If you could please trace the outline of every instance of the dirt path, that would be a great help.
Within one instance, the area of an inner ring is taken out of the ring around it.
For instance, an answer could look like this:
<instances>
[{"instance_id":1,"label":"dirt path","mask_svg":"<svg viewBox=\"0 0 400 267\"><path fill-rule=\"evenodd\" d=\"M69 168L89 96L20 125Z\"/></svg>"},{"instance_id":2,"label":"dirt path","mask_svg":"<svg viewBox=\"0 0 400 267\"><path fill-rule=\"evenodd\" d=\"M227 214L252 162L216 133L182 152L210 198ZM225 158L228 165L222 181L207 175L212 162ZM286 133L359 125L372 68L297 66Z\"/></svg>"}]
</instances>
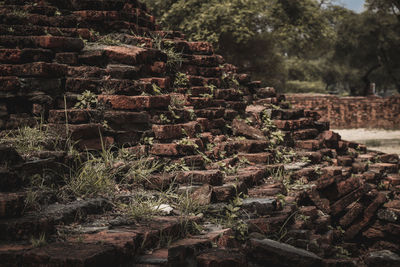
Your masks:
<instances>
[{"instance_id":1,"label":"dirt path","mask_svg":"<svg viewBox=\"0 0 400 267\"><path fill-rule=\"evenodd\" d=\"M387 153L395 153L400 154L400 130L396 130L390 131L391 130L369 129L340 129L338 130L334 129L334 131L339 133L342 137L342 139L350 141L354 141L368 145L368 149L380 151Z\"/></svg>"}]
</instances>

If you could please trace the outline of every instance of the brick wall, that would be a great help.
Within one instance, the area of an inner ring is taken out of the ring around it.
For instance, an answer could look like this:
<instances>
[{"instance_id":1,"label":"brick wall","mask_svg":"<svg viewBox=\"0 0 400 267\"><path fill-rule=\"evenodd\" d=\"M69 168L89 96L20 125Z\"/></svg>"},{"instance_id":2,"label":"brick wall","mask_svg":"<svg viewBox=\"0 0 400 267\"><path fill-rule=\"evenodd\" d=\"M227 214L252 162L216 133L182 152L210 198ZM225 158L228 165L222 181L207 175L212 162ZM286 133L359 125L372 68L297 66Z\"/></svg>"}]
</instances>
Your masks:
<instances>
[{"instance_id":1,"label":"brick wall","mask_svg":"<svg viewBox=\"0 0 400 267\"><path fill-rule=\"evenodd\" d=\"M321 120L330 121L332 128L375 128L396 129L400 129L400 96L395 96L387 98L377 97L341 97L329 95L311 94L293 94L286 96L287 100L296 108L302 108L317 111L322 116Z\"/></svg>"}]
</instances>

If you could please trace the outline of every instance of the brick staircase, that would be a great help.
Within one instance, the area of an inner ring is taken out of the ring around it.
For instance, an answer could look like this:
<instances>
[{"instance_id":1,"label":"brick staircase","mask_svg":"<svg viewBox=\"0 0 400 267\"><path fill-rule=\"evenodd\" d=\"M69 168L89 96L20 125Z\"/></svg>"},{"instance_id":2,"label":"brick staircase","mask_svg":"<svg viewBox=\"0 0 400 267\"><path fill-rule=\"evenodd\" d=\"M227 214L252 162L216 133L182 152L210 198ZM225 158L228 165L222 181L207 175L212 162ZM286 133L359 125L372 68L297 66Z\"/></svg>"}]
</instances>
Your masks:
<instances>
[{"instance_id":1,"label":"brick staircase","mask_svg":"<svg viewBox=\"0 0 400 267\"><path fill-rule=\"evenodd\" d=\"M358 266L380 264L399 264L398 252L400 197L399 157L366 150L365 146L341 140L340 136L329 130L329 123L319 121L318 113L293 108L272 88L266 88L224 61L207 42L187 42L181 33L161 31L144 5L134 0L79 0L17 1L6 0L0 7L0 128L3 132L36 123L34 116L42 116L47 129L58 133L62 144L72 139L84 159L86 150L94 151L109 146L156 161L188 166L184 169L150 174L128 192L115 189L116 197L76 198L63 201L56 195L42 193L38 208L26 206L35 193L26 189L29 178L50 169L63 174L74 161L66 151L55 151L51 147L28 155L21 155L7 143L0 146L0 266L266 266ZM209 207L204 213L183 216L178 212L141 221L131 220L124 216L113 201L117 199L128 200L137 193L138 186L150 191L165 191L172 187ZM155 38L161 38L162 44L182 53L182 64L176 68L170 69L167 52L157 49ZM221 217L234 216L235 226L220 227L213 219ZM85 93L92 102L82 109L76 108ZM235 201L240 201L233 213L228 212ZM46 242L38 243L44 237Z\"/></svg>"}]
</instances>

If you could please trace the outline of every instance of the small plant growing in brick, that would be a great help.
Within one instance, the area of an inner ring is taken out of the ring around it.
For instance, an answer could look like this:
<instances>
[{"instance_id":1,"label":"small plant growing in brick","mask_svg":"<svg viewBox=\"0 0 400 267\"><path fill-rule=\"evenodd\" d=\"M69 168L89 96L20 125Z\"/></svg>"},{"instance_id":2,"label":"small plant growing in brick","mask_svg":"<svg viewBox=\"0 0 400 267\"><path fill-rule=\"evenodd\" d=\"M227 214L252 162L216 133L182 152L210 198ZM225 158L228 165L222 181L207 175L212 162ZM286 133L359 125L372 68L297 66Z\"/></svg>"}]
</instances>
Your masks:
<instances>
[{"instance_id":1,"label":"small plant growing in brick","mask_svg":"<svg viewBox=\"0 0 400 267\"><path fill-rule=\"evenodd\" d=\"M160 206L162 205L162 201L154 196L143 194L137 193L139 194L135 194L134 198L133 198L128 206L128 215L135 220L138 221L151 219L153 217L157 215L162 214L162 210L160 210Z\"/></svg>"},{"instance_id":2,"label":"small plant growing in brick","mask_svg":"<svg viewBox=\"0 0 400 267\"><path fill-rule=\"evenodd\" d=\"M180 162L170 163L164 165L164 171L168 173L170 173L178 171L189 171L190 169L182 159Z\"/></svg>"},{"instance_id":3,"label":"small plant growing in brick","mask_svg":"<svg viewBox=\"0 0 400 267\"><path fill-rule=\"evenodd\" d=\"M78 102L75 104L75 108L80 109L87 109L96 108L98 104L98 100L96 94L95 94L88 90L87 90L77 97Z\"/></svg>"},{"instance_id":4,"label":"small plant growing in brick","mask_svg":"<svg viewBox=\"0 0 400 267\"><path fill-rule=\"evenodd\" d=\"M110 46L118 46L122 45L122 42L114 37L109 35L104 35L106 36L100 36L102 37L98 38L97 43Z\"/></svg>"},{"instance_id":5,"label":"small plant growing in brick","mask_svg":"<svg viewBox=\"0 0 400 267\"><path fill-rule=\"evenodd\" d=\"M204 98L208 98L210 99L214 98L214 93L217 87L215 85L211 84L205 86L208 90L209 88L209 93L200 94L200 96Z\"/></svg>"},{"instance_id":6,"label":"small plant growing in brick","mask_svg":"<svg viewBox=\"0 0 400 267\"><path fill-rule=\"evenodd\" d=\"M186 74L181 72L177 72L175 76L174 84L174 88L187 88L189 85L189 80Z\"/></svg>"},{"instance_id":7,"label":"small plant growing in brick","mask_svg":"<svg viewBox=\"0 0 400 267\"><path fill-rule=\"evenodd\" d=\"M28 16L30 14L27 11L19 9L15 9L13 10L12 10L10 14L19 18L23 18Z\"/></svg>"},{"instance_id":8,"label":"small plant growing in brick","mask_svg":"<svg viewBox=\"0 0 400 267\"><path fill-rule=\"evenodd\" d=\"M236 78L235 74L230 72L223 72L222 75L221 80L222 78L222 87L224 88L228 88L239 89L240 85L237 79Z\"/></svg>"},{"instance_id":9,"label":"small plant growing in brick","mask_svg":"<svg viewBox=\"0 0 400 267\"><path fill-rule=\"evenodd\" d=\"M194 110L192 109L186 109L186 110L189 114L189 118L191 121L195 121L197 117Z\"/></svg>"},{"instance_id":10,"label":"small plant growing in brick","mask_svg":"<svg viewBox=\"0 0 400 267\"><path fill-rule=\"evenodd\" d=\"M167 40L164 39L162 35L156 34L154 34L150 36L152 40L153 48L157 49L166 54L167 56L167 60L166 64L167 70L170 73L176 72L181 66L184 59L183 60L182 54L177 51L176 51L174 42Z\"/></svg>"},{"instance_id":11,"label":"small plant growing in brick","mask_svg":"<svg viewBox=\"0 0 400 267\"><path fill-rule=\"evenodd\" d=\"M161 95L163 94L162 90L158 85L153 83L152 86L152 91L153 95Z\"/></svg>"},{"instance_id":12,"label":"small plant growing in brick","mask_svg":"<svg viewBox=\"0 0 400 267\"><path fill-rule=\"evenodd\" d=\"M30 242L32 246L32 247L36 248L38 247L42 247L46 245L47 244L46 237L45 233L42 233L38 238L32 237L31 236Z\"/></svg>"},{"instance_id":13,"label":"small plant growing in brick","mask_svg":"<svg viewBox=\"0 0 400 267\"><path fill-rule=\"evenodd\" d=\"M165 114L160 114L160 119L161 123L167 124L172 122L171 121Z\"/></svg>"}]
</instances>

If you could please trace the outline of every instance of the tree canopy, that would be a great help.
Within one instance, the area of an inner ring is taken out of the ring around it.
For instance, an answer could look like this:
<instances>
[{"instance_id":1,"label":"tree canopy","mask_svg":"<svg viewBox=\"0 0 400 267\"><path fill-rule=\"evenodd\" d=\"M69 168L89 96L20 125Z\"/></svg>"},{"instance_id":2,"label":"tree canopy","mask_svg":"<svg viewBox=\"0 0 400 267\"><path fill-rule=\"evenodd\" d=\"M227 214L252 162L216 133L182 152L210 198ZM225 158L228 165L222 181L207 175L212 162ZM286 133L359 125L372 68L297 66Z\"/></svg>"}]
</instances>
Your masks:
<instances>
[{"instance_id":1,"label":"tree canopy","mask_svg":"<svg viewBox=\"0 0 400 267\"><path fill-rule=\"evenodd\" d=\"M365 94L370 83L374 81L383 92L395 88L400 92L400 21L400 0L367 0L365 12L358 14L339 5L333 0L301 0L297 1L285 0L145 0L164 28L182 31L192 40L202 40L211 42L219 53L226 57L228 61L236 65L243 71L253 72L254 76L268 85L276 86L278 90L303 92L312 90L317 92L338 91L354 94Z\"/></svg>"}]
</instances>

